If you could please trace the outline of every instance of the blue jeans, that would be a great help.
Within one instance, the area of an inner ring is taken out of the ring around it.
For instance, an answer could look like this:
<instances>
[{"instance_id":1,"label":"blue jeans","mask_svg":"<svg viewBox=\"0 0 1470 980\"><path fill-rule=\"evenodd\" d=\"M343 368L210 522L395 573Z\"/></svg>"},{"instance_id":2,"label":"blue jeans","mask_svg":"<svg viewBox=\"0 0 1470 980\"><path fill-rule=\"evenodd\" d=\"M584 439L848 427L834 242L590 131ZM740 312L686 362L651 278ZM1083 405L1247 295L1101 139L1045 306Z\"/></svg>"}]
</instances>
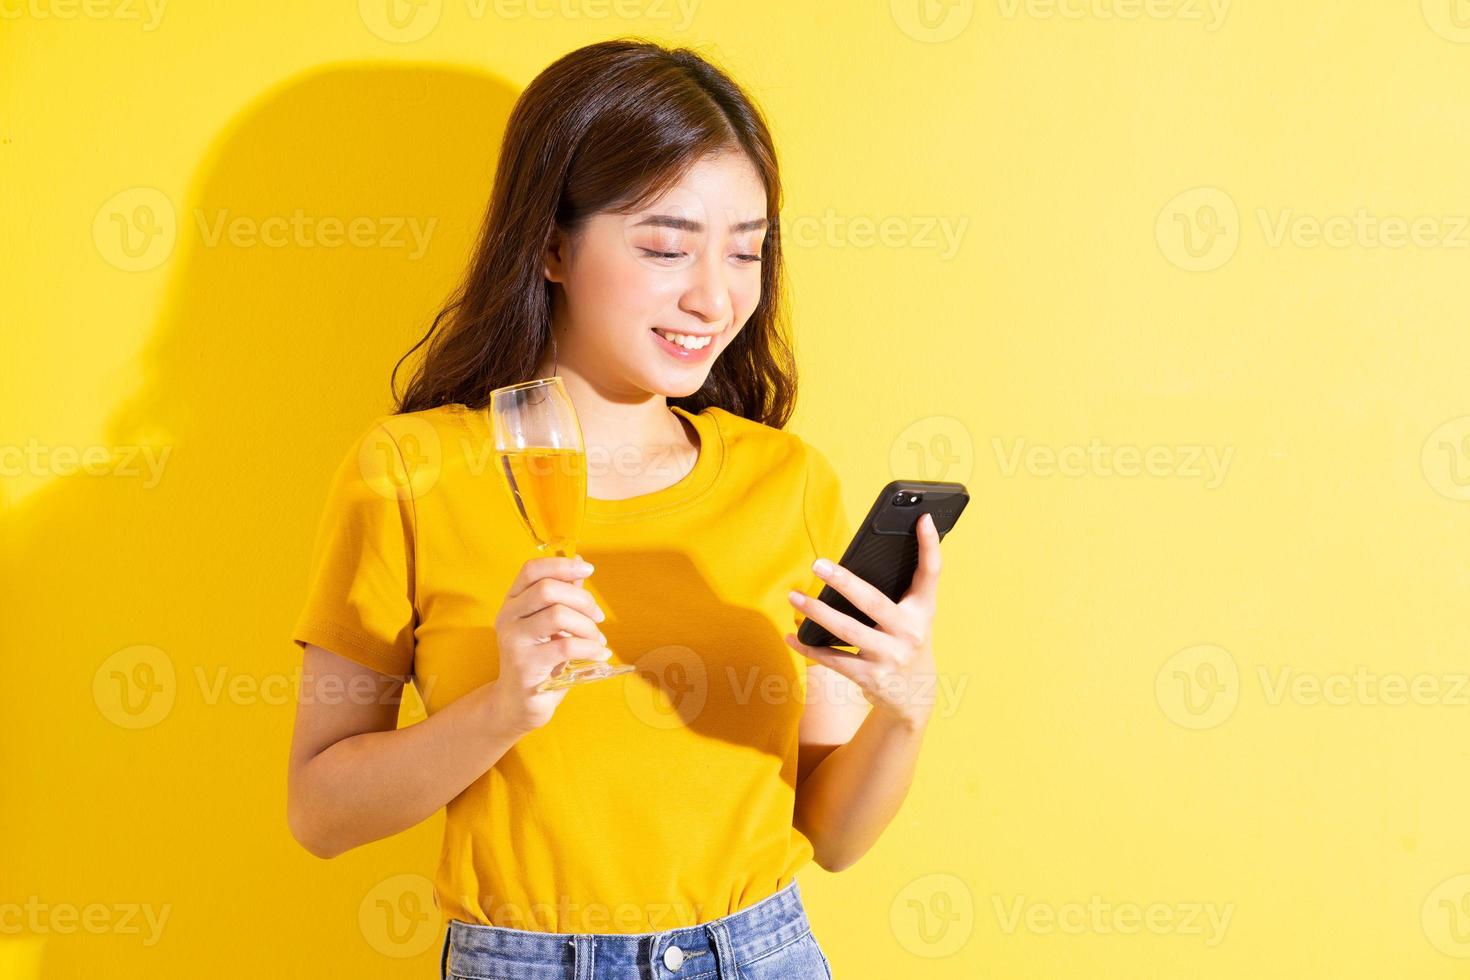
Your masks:
<instances>
[{"instance_id":1,"label":"blue jeans","mask_svg":"<svg viewBox=\"0 0 1470 980\"><path fill-rule=\"evenodd\" d=\"M450 980L832 980L830 965L812 933L800 897L796 880L756 904L702 924L657 932L632 934L536 932L450 920L441 958L441 977Z\"/></svg>"}]
</instances>

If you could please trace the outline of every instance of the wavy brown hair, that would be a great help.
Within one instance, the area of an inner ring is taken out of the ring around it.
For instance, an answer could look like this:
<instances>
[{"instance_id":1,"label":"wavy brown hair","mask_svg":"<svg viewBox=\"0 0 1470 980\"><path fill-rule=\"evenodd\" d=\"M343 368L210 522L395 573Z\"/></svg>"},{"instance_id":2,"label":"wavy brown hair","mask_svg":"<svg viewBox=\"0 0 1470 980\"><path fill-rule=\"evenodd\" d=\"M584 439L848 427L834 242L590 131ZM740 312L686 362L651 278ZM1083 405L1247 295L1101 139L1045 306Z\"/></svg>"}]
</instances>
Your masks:
<instances>
[{"instance_id":1,"label":"wavy brown hair","mask_svg":"<svg viewBox=\"0 0 1470 980\"><path fill-rule=\"evenodd\" d=\"M399 414L455 403L482 409L494 388L533 379L551 337L552 283L544 279L544 258L554 226L570 236L596 212L632 213L646 206L704 156L728 151L743 152L761 176L767 193L767 231L761 253L761 300L744 326L716 360L703 386L695 394L668 400L695 413L710 405L782 429L793 411L796 392L795 360L786 330L779 223L781 188L775 151L763 116L748 95L726 74L689 48L668 49L647 40L623 38L591 44L570 52L543 70L520 95L510 115L477 245L464 279L425 335L396 364L390 381ZM400 399L395 379L404 360L427 343L423 359Z\"/></svg>"}]
</instances>

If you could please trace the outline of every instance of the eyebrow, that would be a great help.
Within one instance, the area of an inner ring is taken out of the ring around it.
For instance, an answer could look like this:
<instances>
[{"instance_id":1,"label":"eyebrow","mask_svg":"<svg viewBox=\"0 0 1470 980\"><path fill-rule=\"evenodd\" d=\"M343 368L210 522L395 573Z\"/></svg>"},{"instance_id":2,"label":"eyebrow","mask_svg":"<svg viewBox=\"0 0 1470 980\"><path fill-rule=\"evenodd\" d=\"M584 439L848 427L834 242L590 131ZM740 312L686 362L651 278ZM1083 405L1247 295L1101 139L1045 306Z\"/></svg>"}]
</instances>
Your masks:
<instances>
[{"instance_id":1,"label":"eyebrow","mask_svg":"<svg viewBox=\"0 0 1470 980\"><path fill-rule=\"evenodd\" d=\"M648 225L698 233L704 231L704 226L698 222L671 215L653 214L636 223L633 227ZM761 218L731 225L731 232L741 232L761 229L766 227L768 223L767 219Z\"/></svg>"}]
</instances>

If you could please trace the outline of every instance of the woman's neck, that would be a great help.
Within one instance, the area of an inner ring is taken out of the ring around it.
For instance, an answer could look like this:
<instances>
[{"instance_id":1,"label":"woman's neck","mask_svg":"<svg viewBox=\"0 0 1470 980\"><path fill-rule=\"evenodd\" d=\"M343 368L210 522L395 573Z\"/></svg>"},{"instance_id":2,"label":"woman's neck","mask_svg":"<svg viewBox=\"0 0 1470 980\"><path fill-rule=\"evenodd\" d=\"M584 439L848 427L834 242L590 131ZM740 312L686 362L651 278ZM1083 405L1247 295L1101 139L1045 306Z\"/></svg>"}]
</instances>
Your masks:
<instances>
[{"instance_id":1,"label":"woman's neck","mask_svg":"<svg viewBox=\"0 0 1470 980\"><path fill-rule=\"evenodd\" d=\"M699 437L691 425L668 406L666 396L655 394L636 399L624 399L599 388L562 359L555 367L575 407L588 453L588 494L597 499L617 499L649 493L677 482L692 469L699 451ZM552 363L548 357L538 369L537 377L552 377Z\"/></svg>"}]
</instances>

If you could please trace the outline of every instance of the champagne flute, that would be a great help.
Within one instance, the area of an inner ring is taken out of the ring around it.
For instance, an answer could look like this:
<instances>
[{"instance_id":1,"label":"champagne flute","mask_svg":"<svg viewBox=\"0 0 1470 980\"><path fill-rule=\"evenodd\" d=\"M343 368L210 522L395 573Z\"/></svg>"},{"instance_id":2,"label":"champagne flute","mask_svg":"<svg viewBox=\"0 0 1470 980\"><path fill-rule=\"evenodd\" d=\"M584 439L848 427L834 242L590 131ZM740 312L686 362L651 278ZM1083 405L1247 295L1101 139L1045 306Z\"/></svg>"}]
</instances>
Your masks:
<instances>
[{"instance_id":1,"label":"champagne flute","mask_svg":"<svg viewBox=\"0 0 1470 980\"><path fill-rule=\"evenodd\" d=\"M490 412L501 484L507 489L517 513L541 553L573 558L586 509L587 473L585 444L576 411L559 375L494 389L491 394ZM569 658L562 670L537 686L538 691L554 690L632 672L635 664L614 665L591 659ZM559 629L557 636L572 635Z\"/></svg>"}]
</instances>

